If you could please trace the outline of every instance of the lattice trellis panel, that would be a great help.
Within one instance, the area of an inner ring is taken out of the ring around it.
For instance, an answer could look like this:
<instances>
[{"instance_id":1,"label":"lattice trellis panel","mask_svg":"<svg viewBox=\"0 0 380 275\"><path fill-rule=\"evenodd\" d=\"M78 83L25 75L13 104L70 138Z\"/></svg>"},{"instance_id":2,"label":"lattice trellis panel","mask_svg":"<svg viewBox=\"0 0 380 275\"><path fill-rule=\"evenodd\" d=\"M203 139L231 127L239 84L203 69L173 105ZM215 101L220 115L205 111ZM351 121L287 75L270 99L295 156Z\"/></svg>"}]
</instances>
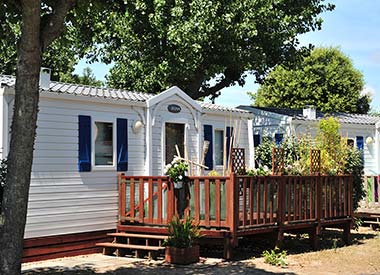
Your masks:
<instances>
[{"instance_id":1,"label":"lattice trellis panel","mask_svg":"<svg viewBox=\"0 0 380 275\"><path fill-rule=\"evenodd\" d=\"M245 170L245 149L243 148L232 148L232 172L238 175L245 175L246 171Z\"/></svg>"},{"instance_id":2,"label":"lattice trellis panel","mask_svg":"<svg viewBox=\"0 0 380 275\"><path fill-rule=\"evenodd\" d=\"M282 148L273 148L272 151L272 174L275 175L282 175L284 172L284 149Z\"/></svg>"},{"instance_id":3,"label":"lattice trellis panel","mask_svg":"<svg viewBox=\"0 0 380 275\"><path fill-rule=\"evenodd\" d=\"M315 149L311 149L310 152L310 173L313 174L320 173L321 163L321 161L320 150Z\"/></svg>"}]
</instances>

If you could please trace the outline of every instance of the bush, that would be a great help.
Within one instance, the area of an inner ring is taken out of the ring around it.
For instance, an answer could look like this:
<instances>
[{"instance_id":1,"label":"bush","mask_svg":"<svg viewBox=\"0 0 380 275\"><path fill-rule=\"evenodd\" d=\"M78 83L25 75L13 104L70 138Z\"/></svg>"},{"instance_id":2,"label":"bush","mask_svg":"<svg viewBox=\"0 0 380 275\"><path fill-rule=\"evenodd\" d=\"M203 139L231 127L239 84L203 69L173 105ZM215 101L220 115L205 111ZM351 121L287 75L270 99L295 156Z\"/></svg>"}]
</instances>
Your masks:
<instances>
[{"instance_id":1,"label":"bush","mask_svg":"<svg viewBox=\"0 0 380 275\"><path fill-rule=\"evenodd\" d=\"M270 169L272 169L272 148L276 147L276 144L268 138L263 138L263 142L255 149L255 158L259 165L260 166L266 166Z\"/></svg>"},{"instance_id":2,"label":"bush","mask_svg":"<svg viewBox=\"0 0 380 275\"><path fill-rule=\"evenodd\" d=\"M284 249L284 251L282 251L277 247L275 247L275 249L269 251L267 250L262 253L262 255L264 258L265 262L272 265L284 267L287 266L286 259L287 253Z\"/></svg>"},{"instance_id":3,"label":"bush","mask_svg":"<svg viewBox=\"0 0 380 275\"><path fill-rule=\"evenodd\" d=\"M364 169L362 156L362 152L356 148L350 147L348 147L347 152L347 159L345 165L344 173L353 175L353 205L354 209L357 209L358 206L360 201L364 198L365 194L365 192L363 184L363 173L364 175L363 169Z\"/></svg>"},{"instance_id":4,"label":"bush","mask_svg":"<svg viewBox=\"0 0 380 275\"><path fill-rule=\"evenodd\" d=\"M200 232L199 228L189 216L184 220L182 220L177 216L172 219L168 226L169 235L167 240L165 240L164 245L179 248L188 248L194 246L195 242L200 238Z\"/></svg>"}]
</instances>

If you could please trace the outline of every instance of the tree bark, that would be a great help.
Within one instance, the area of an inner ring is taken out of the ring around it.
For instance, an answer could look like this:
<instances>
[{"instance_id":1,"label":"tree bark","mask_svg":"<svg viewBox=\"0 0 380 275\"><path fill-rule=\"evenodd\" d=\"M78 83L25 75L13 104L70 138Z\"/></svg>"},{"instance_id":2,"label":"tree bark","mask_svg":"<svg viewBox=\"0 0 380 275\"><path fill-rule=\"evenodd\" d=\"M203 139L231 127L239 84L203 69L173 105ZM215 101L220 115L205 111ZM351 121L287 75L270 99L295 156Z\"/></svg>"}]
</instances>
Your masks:
<instances>
[{"instance_id":1,"label":"tree bark","mask_svg":"<svg viewBox=\"0 0 380 275\"><path fill-rule=\"evenodd\" d=\"M0 275L7 275L20 274L23 249L23 242L26 220L33 155L37 121L39 94L39 81L42 53L63 31L65 18L70 9L74 7L76 0L55 0L52 13L43 17L45 24L41 24L41 0L18 0L21 4L22 23L21 28L21 36L17 46L18 57L15 91L15 100L11 130L11 136L10 149L8 157L8 170L6 184L4 189L2 209L0 219Z\"/></svg>"},{"instance_id":2,"label":"tree bark","mask_svg":"<svg viewBox=\"0 0 380 275\"><path fill-rule=\"evenodd\" d=\"M8 157L8 171L4 194L2 225L0 229L0 274L20 274L23 248L23 241L26 219L33 154L38 107L39 93L39 75L41 60L40 23L40 0L26 0L21 2L22 16L22 32L20 40L18 44L18 58L16 78L16 87L15 100L12 125L11 130L11 138L10 149Z\"/></svg>"}]
</instances>

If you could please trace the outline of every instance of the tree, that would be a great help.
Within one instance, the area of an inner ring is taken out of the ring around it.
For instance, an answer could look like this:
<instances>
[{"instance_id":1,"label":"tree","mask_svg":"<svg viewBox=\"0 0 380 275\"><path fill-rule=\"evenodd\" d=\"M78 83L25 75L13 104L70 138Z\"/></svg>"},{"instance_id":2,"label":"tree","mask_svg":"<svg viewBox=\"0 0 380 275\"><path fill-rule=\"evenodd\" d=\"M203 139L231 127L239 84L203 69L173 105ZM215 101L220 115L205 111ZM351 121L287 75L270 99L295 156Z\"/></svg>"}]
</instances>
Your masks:
<instances>
[{"instance_id":1,"label":"tree","mask_svg":"<svg viewBox=\"0 0 380 275\"><path fill-rule=\"evenodd\" d=\"M361 94L364 85L363 76L358 70L354 68L351 59L343 54L340 49L332 47L327 48L317 48L312 51L310 55L306 57L292 68L285 67L280 65L270 72L263 83L259 88L256 94L251 93L255 106L259 106L293 108L302 108L308 105L314 105L319 110L323 112L335 112L368 113L371 99L370 96Z\"/></svg>"},{"instance_id":2,"label":"tree","mask_svg":"<svg viewBox=\"0 0 380 275\"><path fill-rule=\"evenodd\" d=\"M17 25L17 19L20 29L20 36L14 39L17 46L17 55L15 97L11 134L10 151L8 157L8 169L3 194L3 200L0 219L0 274L7 275L21 274L21 262L23 247L23 240L26 218L33 154L38 109L39 93L39 76L43 55L62 35L66 28L75 31L84 48L93 43L91 38L95 31L94 23L104 21L108 16L109 12L122 8L124 5L123 1L112 0L90 1L68 0L3 0L0 6L0 13L2 18ZM5 31L13 31L9 29Z\"/></svg>"},{"instance_id":3,"label":"tree","mask_svg":"<svg viewBox=\"0 0 380 275\"><path fill-rule=\"evenodd\" d=\"M98 38L103 47L95 49L105 63L114 62L115 66L111 69L107 79L111 86L147 92L158 92L172 85L177 85L193 98L208 96L215 97L219 95L222 88L235 84L244 85L248 73L255 74L257 81L261 81L269 69L280 63L291 61L298 58L298 52L305 53L306 48L299 49L297 35L320 28L322 21L318 16L321 12L334 9L333 5L323 4L323 0L310 1L306 0L291 1L287 0L267 1L245 0L226 1L216 0L205 1L201 0L177 1L168 0L146 1L126 1L126 14L117 13L109 14L110 22L101 25L101 30Z\"/></svg>"},{"instance_id":4,"label":"tree","mask_svg":"<svg viewBox=\"0 0 380 275\"><path fill-rule=\"evenodd\" d=\"M65 35L52 42L44 52L41 63L42 67L47 67L52 69L52 80L61 81L61 76L69 76L74 72L74 67L77 63L82 51L80 47L75 47L75 36L73 31L67 31ZM0 27L3 31L0 34L0 61L1 59L0 68L0 74L15 75L16 71L17 53L16 43L20 39L21 31L21 13L10 10L9 4L0 4Z\"/></svg>"},{"instance_id":5,"label":"tree","mask_svg":"<svg viewBox=\"0 0 380 275\"><path fill-rule=\"evenodd\" d=\"M75 83L84 85L95 86L99 87L103 86L103 82L99 80L97 80L93 73L92 69L89 67L85 67L82 72L82 75L74 74L66 76L61 77L61 81L66 82Z\"/></svg>"}]
</instances>

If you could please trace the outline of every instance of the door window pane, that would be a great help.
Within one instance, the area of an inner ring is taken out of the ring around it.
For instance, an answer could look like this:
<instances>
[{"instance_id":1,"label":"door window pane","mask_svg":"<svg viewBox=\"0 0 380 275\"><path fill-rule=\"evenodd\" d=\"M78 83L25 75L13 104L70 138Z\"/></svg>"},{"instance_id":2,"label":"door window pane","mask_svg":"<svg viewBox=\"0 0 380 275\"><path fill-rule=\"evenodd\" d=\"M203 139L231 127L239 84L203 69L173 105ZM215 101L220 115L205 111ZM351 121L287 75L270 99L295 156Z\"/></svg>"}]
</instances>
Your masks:
<instances>
[{"instance_id":1,"label":"door window pane","mask_svg":"<svg viewBox=\"0 0 380 275\"><path fill-rule=\"evenodd\" d=\"M113 165L113 123L103 122L95 122L95 165Z\"/></svg>"},{"instance_id":2,"label":"door window pane","mask_svg":"<svg viewBox=\"0 0 380 275\"><path fill-rule=\"evenodd\" d=\"M221 130L216 130L215 133L215 143L214 147L215 151L215 165L223 165L224 144L224 138L223 131Z\"/></svg>"},{"instance_id":3,"label":"door window pane","mask_svg":"<svg viewBox=\"0 0 380 275\"><path fill-rule=\"evenodd\" d=\"M165 128L165 137L166 135L165 142L165 164L171 163L175 155L178 155L176 151L175 145L177 145L179 149L182 158L183 156L184 158L184 124L172 123L166 123Z\"/></svg>"}]
</instances>

